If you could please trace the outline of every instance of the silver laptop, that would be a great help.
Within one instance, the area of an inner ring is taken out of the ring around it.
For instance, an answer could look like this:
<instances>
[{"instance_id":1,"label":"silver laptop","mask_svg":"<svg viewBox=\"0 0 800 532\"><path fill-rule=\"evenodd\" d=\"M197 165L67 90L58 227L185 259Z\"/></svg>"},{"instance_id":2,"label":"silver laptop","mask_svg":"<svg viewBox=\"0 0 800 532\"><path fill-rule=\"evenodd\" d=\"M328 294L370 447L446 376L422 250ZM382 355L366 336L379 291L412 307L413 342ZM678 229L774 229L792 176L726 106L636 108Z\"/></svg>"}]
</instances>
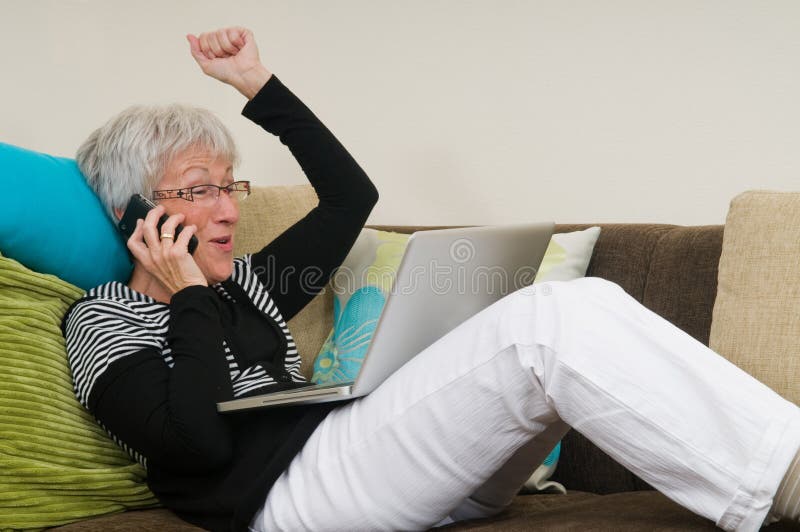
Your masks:
<instances>
[{"instance_id":1,"label":"silver laptop","mask_svg":"<svg viewBox=\"0 0 800 532\"><path fill-rule=\"evenodd\" d=\"M532 283L550 240L554 227L552 222L419 231L411 235L355 382L308 386L217 403L218 411L227 412L292 404L315 403L344 400L367 395L410 359L467 319L506 295Z\"/></svg>"}]
</instances>

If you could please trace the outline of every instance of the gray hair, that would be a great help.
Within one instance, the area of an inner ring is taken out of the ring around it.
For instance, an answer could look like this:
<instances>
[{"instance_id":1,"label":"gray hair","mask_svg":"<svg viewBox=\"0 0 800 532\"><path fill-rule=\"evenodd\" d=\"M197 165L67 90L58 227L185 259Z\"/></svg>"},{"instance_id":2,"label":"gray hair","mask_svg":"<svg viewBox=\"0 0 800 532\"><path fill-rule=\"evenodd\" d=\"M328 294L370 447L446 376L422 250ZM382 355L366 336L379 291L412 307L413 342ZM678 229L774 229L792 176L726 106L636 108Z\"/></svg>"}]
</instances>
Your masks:
<instances>
[{"instance_id":1,"label":"gray hair","mask_svg":"<svg viewBox=\"0 0 800 532\"><path fill-rule=\"evenodd\" d=\"M226 157L235 167L239 158L231 134L218 118L208 110L176 104L165 106L134 106L127 108L91 134L78 149L76 156L77 162L88 183L100 199L112 220L116 220L114 208L124 209L133 194L140 193L148 197L164 173L168 164L175 156L189 148L197 146L208 150L217 157Z\"/></svg>"}]
</instances>

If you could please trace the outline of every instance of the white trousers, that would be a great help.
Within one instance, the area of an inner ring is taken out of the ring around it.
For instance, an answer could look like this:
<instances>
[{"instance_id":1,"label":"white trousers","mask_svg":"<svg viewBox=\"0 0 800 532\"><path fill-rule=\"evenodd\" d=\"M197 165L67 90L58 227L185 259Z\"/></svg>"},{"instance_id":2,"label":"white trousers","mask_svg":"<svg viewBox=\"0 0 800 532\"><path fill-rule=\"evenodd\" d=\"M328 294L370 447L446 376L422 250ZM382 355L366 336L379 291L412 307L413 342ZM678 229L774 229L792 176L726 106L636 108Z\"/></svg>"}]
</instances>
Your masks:
<instances>
[{"instance_id":1,"label":"white trousers","mask_svg":"<svg viewBox=\"0 0 800 532\"><path fill-rule=\"evenodd\" d=\"M727 530L757 530L767 516L775 491L800 445L800 409L630 297L619 286L595 277L572 281L543 283L516 291L475 315L417 355L370 395L335 409L320 425L270 491L251 524L252 530L418 530L457 520L492 515L511 502L520 487L570 427L579 431L613 458L673 500Z\"/></svg>"}]
</instances>

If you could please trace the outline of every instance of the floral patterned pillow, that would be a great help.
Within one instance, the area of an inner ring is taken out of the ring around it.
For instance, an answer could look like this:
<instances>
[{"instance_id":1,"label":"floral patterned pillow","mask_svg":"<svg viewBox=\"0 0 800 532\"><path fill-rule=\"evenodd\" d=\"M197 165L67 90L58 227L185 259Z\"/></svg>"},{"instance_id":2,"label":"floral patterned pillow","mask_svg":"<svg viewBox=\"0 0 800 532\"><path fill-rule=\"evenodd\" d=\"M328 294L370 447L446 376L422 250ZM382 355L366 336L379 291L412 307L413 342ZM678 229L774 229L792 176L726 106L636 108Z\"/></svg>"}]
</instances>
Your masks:
<instances>
[{"instance_id":1,"label":"floral patterned pillow","mask_svg":"<svg viewBox=\"0 0 800 532\"><path fill-rule=\"evenodd\" d=\"M312 382L323 384L354 381L358 373L394 279L410 235L365 228L361 233L342 264L334 276L331 284L334 290L334 311L333 326L314 362Z\"/></svg>"}]
</instances>

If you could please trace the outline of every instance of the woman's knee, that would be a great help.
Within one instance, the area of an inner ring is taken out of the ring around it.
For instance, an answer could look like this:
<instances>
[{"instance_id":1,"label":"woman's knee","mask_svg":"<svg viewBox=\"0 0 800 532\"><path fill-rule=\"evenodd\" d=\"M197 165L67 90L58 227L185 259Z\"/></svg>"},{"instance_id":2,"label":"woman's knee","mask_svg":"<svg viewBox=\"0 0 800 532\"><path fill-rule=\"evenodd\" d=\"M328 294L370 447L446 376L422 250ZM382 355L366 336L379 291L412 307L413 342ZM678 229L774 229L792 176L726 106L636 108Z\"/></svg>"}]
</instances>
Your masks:
<instances>
[{"instance_id":1,"label":"woman's knee","mask_svg":"<svg viewBox=\"0 0 800 532\"><path fill-rule=\"evenodd\" d=\"M569 282L582 286L584 290L603 291L625 291L617 283L600 277L583 277Z\"/></svg>"},{"instance_id":2,"label":"woman's knee","mask_svg":"<svg viewBox=\"0 0 800 532\"><path fill-rule=\"evenodd\" d=\"M602 302L606 304L611 300L621 299L619 298L628 299L630 297L621 286L614 282L598 277L586 277L567 282L573 292L577 303L583 306L591 306L592 304Z\"/></svg>"},{"instance_id":3,"label":"woman's knee","mask_svg":"<svg viewBox=\"0 0 800 532\"><path fill-rule=\"evenodd\" d=\"M560 306L577 305L585 306L590 305L595 301L618 297L627 295L623 288L611 281L597 277L585 277L569 281L557 281L537 283L519 290L517 295L524 295L544 297L554 297L559 300Z\"/></svg>"}]
</instances>

